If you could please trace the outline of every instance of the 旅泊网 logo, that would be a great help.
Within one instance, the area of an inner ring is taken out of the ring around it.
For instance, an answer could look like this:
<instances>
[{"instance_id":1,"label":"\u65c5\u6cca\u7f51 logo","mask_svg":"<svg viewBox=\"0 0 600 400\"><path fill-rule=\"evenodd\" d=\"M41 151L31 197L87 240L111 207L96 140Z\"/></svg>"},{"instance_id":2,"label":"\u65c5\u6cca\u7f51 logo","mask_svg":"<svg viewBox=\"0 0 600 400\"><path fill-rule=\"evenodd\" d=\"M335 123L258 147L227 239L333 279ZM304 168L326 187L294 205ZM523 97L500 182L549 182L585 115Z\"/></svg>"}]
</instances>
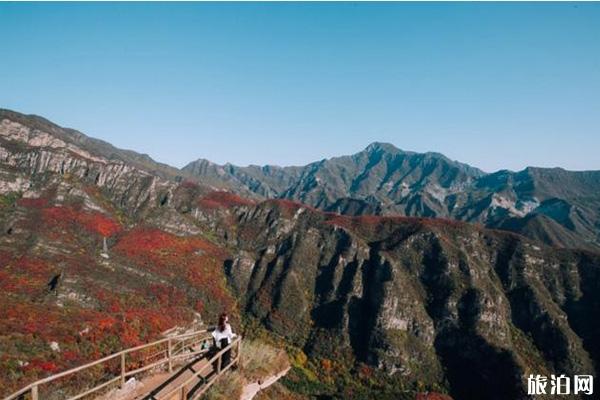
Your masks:
<instances>
[{"instance_id":1,"label":"\u65c5\u6cca\u7f51 logo","mask_svg":"<svg viewBox=\"0 0 600 400\"><path fill-rule=\"evenodd\" d=\"M576 375L572 378L564 374L558 375L553 374L549 377L542 375L535 375L531 374L527 379L527 389L528 395L563 395L578 394L593 395L593 375Z\"/></svg>"}]
</instances>

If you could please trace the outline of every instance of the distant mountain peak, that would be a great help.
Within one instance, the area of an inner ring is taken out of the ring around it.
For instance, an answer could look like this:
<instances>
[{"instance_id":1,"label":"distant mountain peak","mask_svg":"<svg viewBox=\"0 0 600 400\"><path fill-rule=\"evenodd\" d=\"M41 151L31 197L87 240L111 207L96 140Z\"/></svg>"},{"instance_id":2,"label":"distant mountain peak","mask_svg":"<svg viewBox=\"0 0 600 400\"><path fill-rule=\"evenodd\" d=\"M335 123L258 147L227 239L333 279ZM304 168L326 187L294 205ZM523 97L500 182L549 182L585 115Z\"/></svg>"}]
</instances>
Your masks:
<instances>
[{"instance_id":1,"label":"distant mountain peak","mask_svg":"<svg viewBox=\"0 0 600 400\"><path fill-rule=\"evenodd\" d=\"M25 146L17 156L23 165L31 166L31 157L39 157L51 150L59 158L50 165L44 161L43 170L68 172L70 168L82 168L77 172L89 179L104 182L111 175L94 173L79 160L71 162L73 154L87 154L85 163L100 158L107 165L119 165L118 171L132 171L132 167L142 175L160 177L168 185L187 180L198 182L207 190L211 188L228 189L242 196L254 199L277 198L297 201L322 210L354 215L375 214L447 218L479 223L489 227L508 227L550 244L597 249L600 245L600 214L598 210L600 187L600 171L567 171L561 168L542 168L530 167L518 172L503 170L489 174L435 152L420 153L402 150L390 143L375 141L358 153L321 160L302 166L277 167L272 165L239 167L228 163L220 165L205 159L199 159L180 170L154 161L147 155L116 148L108 143L88 137L75 130L63 128L41 117L0 109L0 140L12 144L18 123L35 137L32 146ZM53 138L66 143L54 152ZM512 221L529 216L527 224ZM556 224L570 234L558 234L559 229L552 224ZM11 181L6 187L22 187ZM561 207L557 200L567 203L569 207ZM42 167L35 164L36 175ZM531 220L535 215L544 217ZM21 181L29 182L30 176Z\"/></svg>"},{"instance_id":2,"label":"distant mountain peak","mask_svg":"<svg viewBox=\"0 0 600 400\"><path fill-rule=\"evenodd\" d=\"M40 374L82 363L95 351L110 352L162 334L169 326L190 327L216 318L224 309L230 312L234 325L245 319L262 331L267 329L287 344L306 349L305 360L311 366L333 353L343 355L344 362L335 364L336 372L357 382L351 389L378 399L380 386L388 397L405 397L404 387L436 387L440 384L457 398L525 399L521 373L528 370L595 375L600 359L599 322L589 317L600 313L599 253L557 250L519 236L446 219L401 217L406 216L451 218L519 232L553 245L600 247L600 172L572 172L542 168L531 173L487 175L436 153L407 153L387 143L374 143L358 154L337 157L298 167L221 166L201 159L182 171L153 162L145 155L133 153L31 117L0 111L0 283L3 293L0 315L29 315L0 325L0 348L9 350L0 370L0 394L39 378ZM310 386L314 394L340 398L349 394L329 383ZM59 271L68 274L50 294L46 282ZM135 313L130 325L113 322L115 314ZM377 378L377 385L364 386L355 370ZM51 340L76 336L78 341L61 340L59 353ZM226 186L245 196L254 195L258 202L221 189ZM66 381L54 398L72 388ZM31 369L9 360L29 360ZM105 327L87 332L102 321ZM101 257L100 248L111 257Z\"/></svg>"},{"instance_id":3,"label":"distant mountain peak","mask_svg":"<svg viewBox=\"0 0 600 400\"><path fill-rule=\"evenodd\" d=\"M394 153L405 152L400 149L393 145L393 144L385 142L379 142L375 141L377 142L373 142L366 147L364 151L370 152L374 152L381 151L385 152Z\"/></svg>"}]
</instances>

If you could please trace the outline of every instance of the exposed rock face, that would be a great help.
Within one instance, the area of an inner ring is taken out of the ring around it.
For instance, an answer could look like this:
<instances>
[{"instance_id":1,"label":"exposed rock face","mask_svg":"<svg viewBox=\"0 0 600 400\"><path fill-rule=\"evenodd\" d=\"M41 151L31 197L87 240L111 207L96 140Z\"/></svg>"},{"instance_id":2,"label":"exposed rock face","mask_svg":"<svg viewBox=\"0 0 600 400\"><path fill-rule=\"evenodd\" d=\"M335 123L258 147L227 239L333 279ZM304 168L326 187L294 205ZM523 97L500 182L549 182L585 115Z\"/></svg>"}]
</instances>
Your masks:
<instances>
[{"instance_id":1,"label":"exposed rock face","mask_svg":"<svg viewBox=\"0 0 600 400\"><path fill-rule=\"evenodd\" d=\"M292 199L325 210L351 215L398 215L451 218L464 221L481 223L489 227L513 230L533 238L564 247L600 248L600 171L571 172L560 169L528 168L520 172L502 171L486 174L475 168L451 160L438 153L419 154L400 150L389 144L373 143L357 154L324 160L301 167L237 167L229 164L221 166L201 160L189 164L184 170L195 176L225 183L242 194L252 193L263 197Z\"/></svg>"},{"instance_id":2,"label":"exposed rock face","mask_svg":"<svg viewBox=\"0 0 600 400\"><path fill-rule=\"evenodd\" d=\"M560 169L528 168L519 172L502 171L486 174L475 168L450 160L438 153L421 154L403 151L384 143L374 143L358 154L320 161L301 167L251 166L242 168L229 164L222 166L203 160L191 163L181 171L152 161L148 156L117 149L108 144L88 137L76 131L61 128L41 118L0 110L0 161L27 174L14 174L14 170L0 170L0 191L25 191L31 184L31 174L43 172L53 172L76 176L100 186L118 204L131 213L139 213L146 208L170 203L173 199L173 190L185 179L203 182L204 193L215 187L227 187L250 198L287 198L325 210L351 215L398 215L450 218L518 232L546 243L571 248L600 249L600 171L571 172Z\"/></svg>"},{"instance_id":3,"label":"exposed rock face","mask_svg":"<svg viewBox=\"0 0 600 400\"><path fill-rule=\"evenodd\" d=\"M447 216L517 230L550 243L576 246L596 234L597 174L531 169L518 173L500 172L488 175L435 154L421 155L397 151L387 145L375 144L360 154L293 169L265 167L240 170L206 163L191 172L205 171L226 177L220 183L242 182L255 198L250 200L212 187L220 180L200 181L183 172L155 163L145 156L121 150L38 118L0 111L0 267L0 314L9 316L0 321L0 350L8 356L0 359L0 378L9 383L8 371L22 381L69 366L68 355L85 354L81 361L119 346L131 345L175 324L183 326L197 312L215 315L223 309L236 310L301 348L314 359L333 358L348 365L365 365L383 372L395 383L418 382L428 388L436 384L460 399L525 399L524 376L531 374L594 374L600 359L600 323L594 317L600 310L600 256L597 252L557 249L518 235L451 220L372 216L347 216L325 212L287 200L256 201L259 196L281 196L300 199L316 206L352 214L398 212L413 215ZM49 296L45 287L52 277L65 272L54 296ZM34 347L48 351L37 359L21 350ZM111 258L99 256L106 236ZM55 340L62 351L54 353L47 344Z\"/></svg>"},{"instance_id":4,"label":"exposed rock face","mask_svg":"<svg viewBox=\"0 0 600 400\"><path fill-rule=\"evenodd\" d=\"M5 397L19 388L45 376L75 367L120 350L157 339L161 333L175 326L193 326L198 314L211 324L223 310L228 310L239 327L239 312L222 268L228 258L227 250L197 234L201 229L191 219L166 206L167 212L159 206L149 209L146 218L128 217L95 187L74 177L67 180L64 176L47 173L44 178L34 173L35 186L22 195L14 192L0 195L0 319L0 396ZM81 382L67 380L56 383L42 393L44 400L59 400L70 394ZM114 372L97 369L83 379L100 381ZM110 250L110 256L105 256L104 241Z\"/></svg>"},{"instance_id":5,"label":"exposed rock face","mask_svg":"<svg viewBox=\"0 0 600 400\"><path fill-rule=\"evenodd\" d=\"M244 168L231 165L220 166L201 160L191 163L183 169L193 175L220 179L241 192L249 192L270 198L278 197L299 201L325 210L346 211L357 214L378 211L390 213L403 213L407 215L441 216L439 204L448 195L459 192L484 173L475 168L450 160L438 153L421 154L402 151L389 144L381 143L373 143L363 151L351 156L345 156L317 162L301 167L250 166ZM356 201L355 207L349 207L344 202ZM364 204L371 204L375 209L367 207ZM362 206L357 206L361 202L365 202Z\"/></svg>"},{"instance_id":6,"label":"exposed rock face","mask_svg":"<svg viewBox=\"0 0 600 400\"><path fill-rule=\"evenodd\" d=\"M51 181L57 184L65 180L74 179L98 188L110 202L128 216L136 218L144 218L170 232L191 234L200 232L191 221L175 209L189 207L189 203L182 205L182 200L174 198L179 194L184 197L190 191L180 186L185 180L185 173L179 173L174 169L154 162L149 157L117 149L105 143L88 138L78 132L64 129L37 117L29 117L7 111L0 110L0 194L12 192L25 192L27 196L33 197ZM195 196L212 191L213 187L193 183Z\"/></svg>"},{"instance_id":7,"label":"exposed rock face","mask_svg":"<svg viewBox=\"0 0 600 400\"><path fill-rule=\"evenodd\" d=\"M240 210L234 236L228 240L240 251L226 272L249 313L271 329L306 349L309 355L354 359L382 368L395 378L439 382L447 379L456 398L525 398L523 380L525 375L536 371L571 374L594 373L594 363L599 361L596 335L599 325L588 318L599 311L598 272L600 257L591 253L561 251L531 242L516 235L486 230L465 224L450 224L432 220L367 217L354 218L323 214L286 203L266 202L254 208Z\"/></svg>"},{"instance_id":8,"label":"exposed rock face","mask_svg":"<svg viewBox=\"0 0 600 400\"><path fill-rule=\"evenodd\" d=\"M6 182L3 186L9 186L2 192L15 191L11 189L27 190L36 175L48 173L72 176L91 183L105 190L117 204L127 210L138 212L146 205L155 205L162 201L169 201L169 196L175 185L148 172L129 165L123 161L113 160L95 156L75 145L59 139L45 132L31 128L5 118L0 123L0 161L3 170L9 168L14 175L13 186Z\"/></svg>"},{"instance_id":9,"label":"exposed rock face","mask_svg":"<svg viewBox=\"0 0 600 400\"><path fill-rule=\"evenodd\" d=\"M235 319L239 316L222 269L227 254L226 250L198 235L200 227L192 212L196 198L209 189L198 184L185 181L169 169L131 152L124 152L37 118L0 111L0 289L3 294L0 298L0 398L37 379L99 358L103 355L155 339L167 328L193 324L196 311L212 322L225 307ZM56 383L53 395L42 392L41 397L48 400L64 399L74 382ZM104 238L111 252L108 259L102 256ZM101 379L106 371L100 371L89 379Z\"/></svg>"}]
</instances>

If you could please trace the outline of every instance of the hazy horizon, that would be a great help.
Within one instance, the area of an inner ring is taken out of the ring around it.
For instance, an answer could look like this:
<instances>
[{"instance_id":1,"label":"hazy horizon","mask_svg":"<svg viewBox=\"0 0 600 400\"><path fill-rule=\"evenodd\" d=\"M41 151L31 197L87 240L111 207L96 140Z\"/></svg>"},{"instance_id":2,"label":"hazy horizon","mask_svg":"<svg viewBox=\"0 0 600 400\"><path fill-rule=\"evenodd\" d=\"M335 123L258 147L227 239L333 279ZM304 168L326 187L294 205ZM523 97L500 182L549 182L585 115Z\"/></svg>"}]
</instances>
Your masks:
<instances>
[{"instance_id":1,"label":"hazy horizon","mask_svg":"<svg viewBox=\"0 0 600 400\"><path fill-rule=\"evenodd\" d=\"M501 169L520 170L528 166L564 168L570 170L599 170L600 111L600 5L596 3L470 3L378 4L360 3L160 4L2 3L0 32L5 39L4 61L0 67L0 105L14 111L42 116L62 126L71 127L122 148L149 154L153 159L179 168L199 158L238 165L303 165L326 158L356 153L372 142L388 142L403 150L438 153L491 173Z\"/></svg>"}]
</instances>

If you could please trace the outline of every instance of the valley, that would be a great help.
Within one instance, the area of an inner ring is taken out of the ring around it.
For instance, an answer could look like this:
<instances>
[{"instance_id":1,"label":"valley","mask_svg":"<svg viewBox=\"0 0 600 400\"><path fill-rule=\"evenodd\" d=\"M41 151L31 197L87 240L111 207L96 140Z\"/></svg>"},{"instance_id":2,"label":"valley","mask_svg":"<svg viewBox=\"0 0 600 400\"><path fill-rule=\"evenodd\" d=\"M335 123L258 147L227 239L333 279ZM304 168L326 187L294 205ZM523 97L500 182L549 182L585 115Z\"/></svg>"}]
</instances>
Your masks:
<instances>
[{"instance_id":1,"label":"valley","mask_svg":"<svg viewBox=\"0 0 600 400\"><path fill-rule=\"evenodd\" d=\"M180 170L54 124L42 118L1 109L0 120L0 301L0 392L3 396L38 378L159 337L165 330L214 324L219 313L227 310L239 331L287 351L291 365L289 374L269 390L291 398L411 398L428 391L450 394L454 399L527 399L524 377L530 374L594 374L600 362L600 323L593 318L600 310L600 172L531 168L519 172L501 171L489 174L434 153L419 154L402 151L388 144L374 143L358 154L321 161L301 167L237 167L197 161ZM65 388L80 384L66 381ZM56 288L48 285L57 276Z\"/></svg>"}]
</instances>

